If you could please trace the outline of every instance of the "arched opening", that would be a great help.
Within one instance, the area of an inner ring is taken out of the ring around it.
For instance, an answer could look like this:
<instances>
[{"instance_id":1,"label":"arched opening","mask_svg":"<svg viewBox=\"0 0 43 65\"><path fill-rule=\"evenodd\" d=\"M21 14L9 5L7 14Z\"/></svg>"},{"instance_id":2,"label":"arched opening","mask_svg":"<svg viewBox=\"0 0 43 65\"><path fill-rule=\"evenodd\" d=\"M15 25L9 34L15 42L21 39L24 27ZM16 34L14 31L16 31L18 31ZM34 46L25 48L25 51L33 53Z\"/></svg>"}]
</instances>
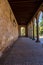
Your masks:
<instances>
[{"instance_id":1,"label":"arched opening","mask_svg":"<svg viewBox=\"0 0 43 65\"><path fill-rule=\"evenodd\" d=\"M43 42L43 12L41 11L39 18L39 34L40 42Z\"/></svg>"},{"instance_id":2,"label":"arched opening","mask_svg":"<svg viewBox=\"0 0 43 65\"><path fill-rule=\"evenodd\" d=\"M25 36L26 34L26 32L25 27L21 27L21 36Z\"/></svg>"}]
</instances>

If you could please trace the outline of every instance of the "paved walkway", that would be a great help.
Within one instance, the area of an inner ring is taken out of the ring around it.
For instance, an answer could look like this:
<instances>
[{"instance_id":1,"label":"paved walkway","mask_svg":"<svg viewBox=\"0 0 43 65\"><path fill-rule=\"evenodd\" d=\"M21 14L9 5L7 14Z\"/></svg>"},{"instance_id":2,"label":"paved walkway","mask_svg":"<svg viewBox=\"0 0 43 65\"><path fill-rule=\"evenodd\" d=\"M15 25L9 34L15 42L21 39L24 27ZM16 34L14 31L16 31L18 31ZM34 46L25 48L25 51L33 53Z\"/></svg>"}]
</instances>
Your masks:
<instances>
[{"instance_id":1,"label":"paved walkway","mask_svg":"<svg viewBox=\"0 0 43 65\"><path fill-rule=\"evenodd\" d=\"M39 36L39 38L42 45L43 43L43 36Z\"/></svg>"},{"instance_id":2,"label":"paved walkway","mask_svg":"<svg viewBox=\"0 0 43 65\"><path fill-rule=\"evenodd\" d=\"M43 43L43 38L39 38L41 43L42 45Z\"/></svg>"},{"instance_id":3,"label":"paved walkway","mask_svg":"<svg viewBox=\"0 0 43 65\"><path fill-rule=\"evenodd\" d=\"M5 57L4 64L2 61L3 65L43 65L43 45L39 43L34 43L36 42L28 38L23 37L25 38L19 38L14 44L11 50L10 52L9 50L9 54ZM0 65L1 65L1 64L0 63Z\"/></svg>"}]
</instances>

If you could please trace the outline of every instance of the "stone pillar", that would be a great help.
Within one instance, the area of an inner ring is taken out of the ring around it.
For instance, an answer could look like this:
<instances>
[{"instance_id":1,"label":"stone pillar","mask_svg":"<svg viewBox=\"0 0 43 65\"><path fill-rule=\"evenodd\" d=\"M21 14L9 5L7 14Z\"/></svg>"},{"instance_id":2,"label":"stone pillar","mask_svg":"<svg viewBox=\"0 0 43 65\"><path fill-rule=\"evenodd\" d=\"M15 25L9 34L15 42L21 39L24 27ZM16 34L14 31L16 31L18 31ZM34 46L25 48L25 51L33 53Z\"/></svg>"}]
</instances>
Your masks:
<instances>
[{"instance_id":1,"label":"stone pillar","mask_svg":"<svg viewBox=\"0 0 43 65\"><path fill-rule=\"evenodd\" d=\"M35 40L34 29L34 19L33 22L33 40Z\"/></svg>"},{"instance_id":2,"label":"stone pillar","mask_svg":"<svg viewBox=\"0 0 43 65\"><path fill-rule=\"evenodd\" d=\"M36 42L40 42L39 39L39 19L40 18L36 17L36 31L37 37Z\"/></svg>"}]
</instances>

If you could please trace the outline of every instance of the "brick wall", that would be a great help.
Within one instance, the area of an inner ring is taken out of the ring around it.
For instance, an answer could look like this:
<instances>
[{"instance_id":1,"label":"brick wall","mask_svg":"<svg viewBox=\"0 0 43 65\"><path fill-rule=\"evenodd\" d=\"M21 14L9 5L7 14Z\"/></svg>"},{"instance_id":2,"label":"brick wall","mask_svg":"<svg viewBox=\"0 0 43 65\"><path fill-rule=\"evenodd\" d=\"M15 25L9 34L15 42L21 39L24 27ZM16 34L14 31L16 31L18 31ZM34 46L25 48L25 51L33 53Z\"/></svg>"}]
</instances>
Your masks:
<instances>
[{"instance_id":1,"label":"brick wall","mask_svg":"<svg viewBox=\"0 0 43 65\"><path fill-rule=\"evenodd\" d=\"M5 48L9 46L10 44L11 46L12 41L15 41L18 37L18 26L15 16L14 16L10 6L7 0L0 0L0 55L1 57L1 52L3 52Z\"/></svg>"}]
</instances>

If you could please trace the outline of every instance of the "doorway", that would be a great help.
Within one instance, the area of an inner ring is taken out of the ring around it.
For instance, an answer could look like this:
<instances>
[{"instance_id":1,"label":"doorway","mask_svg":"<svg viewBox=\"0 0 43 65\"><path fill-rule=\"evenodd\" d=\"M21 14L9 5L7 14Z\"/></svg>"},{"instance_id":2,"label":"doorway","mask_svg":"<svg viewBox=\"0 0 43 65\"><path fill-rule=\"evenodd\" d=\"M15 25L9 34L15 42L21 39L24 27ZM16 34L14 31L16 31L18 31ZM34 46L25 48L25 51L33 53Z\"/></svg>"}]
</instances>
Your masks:
<instances>
[{"instance_id":1,"label":"doorway","mask_svg":"<svg viewBox=\"0 0 43 65\"><path fill-rule=\"evenodd\" d=\"M25 36L26 35L26 31L25 27L21 27L21 36Z\"/></svg>"}]
</instances>

